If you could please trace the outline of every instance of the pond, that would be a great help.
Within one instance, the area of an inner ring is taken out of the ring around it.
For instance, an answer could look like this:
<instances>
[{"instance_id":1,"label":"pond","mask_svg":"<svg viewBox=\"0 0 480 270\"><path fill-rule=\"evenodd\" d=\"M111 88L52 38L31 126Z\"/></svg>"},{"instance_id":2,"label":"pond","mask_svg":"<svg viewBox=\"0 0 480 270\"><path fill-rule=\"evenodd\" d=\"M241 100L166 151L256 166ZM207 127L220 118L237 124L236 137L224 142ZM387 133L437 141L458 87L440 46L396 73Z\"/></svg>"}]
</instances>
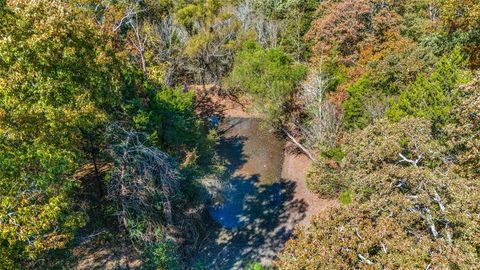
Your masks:
<instances>
[{"instance_id":1,"label":"pond","mask_svg":"<svg viewBox=\"0 0 480 270\"><path fill-rule=\"evenodd\" d=\"M245 207L253 202L259 202L258 193L262 188L262 186L270 186L271 195L274 199L271 206L275 207L280 204L280 189L278 184L280 180L283 157L283 152L284 142L278 139L274 134L270 133L261 127L260 119L252 118L228 118L221 124L222 137L218 151L221 156L226 159L228 163L227 170L229 177L229 181L225 196L225 201L222 205L209 207L209 212L212 218L225 228L231 229L247 225L253 220L264 213L256 211L261 208L256 208L250 209Z\"/></svg>"},{"instance_id":2,"label":"pond","mask_svg":"<svg viewBox=\"0 0 480 270\"><path fill-rule=\"evenodd\" d=\"M196 261L196 268L205 269L241 269L247 263L251 261L258 261L264 263L269 263L291 235L294 225L303 218L306 206L303 201L294 200L292 195L295 188L295 183L282 179L282 167L285 142L261 126L261 120L256 118L228 118L223 120L219 127L221 134L221 141L218 147L218 152L228 163L226 174L229 183L224 195L225 199L223 204L209 206L209 215L219 225L211 229L210 236L205 246L200 252Z\"/></svg>"}]
</instances>

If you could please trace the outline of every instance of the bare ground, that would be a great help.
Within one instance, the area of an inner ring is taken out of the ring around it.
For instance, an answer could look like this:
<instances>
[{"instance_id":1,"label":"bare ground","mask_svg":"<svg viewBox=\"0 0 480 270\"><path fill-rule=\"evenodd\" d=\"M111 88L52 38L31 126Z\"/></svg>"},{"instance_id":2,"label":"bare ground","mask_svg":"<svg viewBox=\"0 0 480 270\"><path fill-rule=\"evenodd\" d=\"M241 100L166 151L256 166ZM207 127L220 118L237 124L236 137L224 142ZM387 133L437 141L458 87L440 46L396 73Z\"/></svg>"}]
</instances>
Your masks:
<instances>
[{"instance_id":1,"label":"bare ground","mask_svg":"<svg viewBox=\"0 0 480 270\"><path fill-rule=\"evenodd\" d=\"M234 140L228 145L226 150L233 159L238 159L241 165L233 169L232 178L239 174L244 176L240 179L231 178L241 191L233 196L238 205L222 210L227 219L239 218L246 220L247 225L233 228L220 227L211 229L211 235L195 260L197 269L242 269L248 262L255 261L267 265L274 259L277 253L283 249L284 245L293 233L296 227L303 228L307 227L312 216L337 203L335 200L323 199L308 190L305 180L306 175L311 164L310 159L299 152L293 144L288 142L279 155L283 155L283 161L276 166L282 166L280 174L281 181L273 185L259 186L259 182L265 172L261 168L263 164L267 164L265 168L269 166L262 153L271 145L260 137L269 135L257 136L245 133L237 127L233 134L224 134L223 139L236 138L243 138L238 149L239 142ZM221 108L221 118L238 118L247 119L256 118L239 101L213 95L208 95L209 100L218 104L210 107ZM256 153L253 149L260 149ZM256 166L249 166L249 164L256 164ZM241 134L237 134L239 130Z\"/></svg>"},{"instance_id":2,"label":"bare ground","mask_svg":"<svg viewBox=\"0 0 480 270\"><path fill-rule=\"evenodd\" d=\"M312 217L327 208L335 205L339 202L333 199L327 199L321 198L309 190L308 190L305 179L312 162L307 156L298 152L293 150L294 146L292 143L288 142L285 150L282 171L282 178L287 179L295 183L296 183L293 195L294 199L305 201L307 208L306 206L305 217L298 224L304 227L307 227Z\"/></svg>"}]
</instances>

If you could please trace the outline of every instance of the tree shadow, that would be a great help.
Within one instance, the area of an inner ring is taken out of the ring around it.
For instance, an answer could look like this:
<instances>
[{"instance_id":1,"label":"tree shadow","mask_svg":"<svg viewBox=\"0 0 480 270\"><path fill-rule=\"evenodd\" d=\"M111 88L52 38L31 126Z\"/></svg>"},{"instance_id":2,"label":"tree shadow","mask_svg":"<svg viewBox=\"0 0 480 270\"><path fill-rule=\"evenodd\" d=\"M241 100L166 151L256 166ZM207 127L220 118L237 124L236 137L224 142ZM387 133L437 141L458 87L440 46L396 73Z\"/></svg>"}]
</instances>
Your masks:
<instances>
[{"instance_id":1,"label":"tree shadow","mask_svg":"<svg viewBox=\"0 0 480 270\"><path fill-rule=\"evenodd\" d=\"M225 114L224 113L225 109L225 105L221 103L218 98L211 98L215 97L216 87L210 87L204 90L197 87L196 91L195 100L195 105L196 111L199 116L205 120L209 122L213 119L216 119L215 122L219 122L224 119Z\"/></svg>"},{"instance_id":2,"label":"tree shadow","mask_svg":"<svg viewBox=\"0 0 480 270\"><path fill-rule=\"evenodd\" d=\"M248 175L238 174L239 170L251 158L245 153L244 148L249 138L239 135L222 137L218 147L218 153L228 164L224 177L229 180L229 188L226 192L226 197L223 204L210 206L208 210L211 218L215 221L216 227L212 228L205 244L199 253L192 268L197 269L240 269L251 261L270 262L282 248L293 232L295 225L305 218L308 205L302 200L294 199L294 192L297 184L293 181L283 179L272 184L265 185L260 182L260 175L254 172ZM234 122L224 130L232 129L239 122Z\"/></svg>"},{"instance_id":3,"label":"tree shadow","mask_svg":"<svg viewBox=\"0 0 480 270\"><path fill-rule=\"evenodd\" d=\"M217 152L226 163L226 173L222 176L225 180L231 178L236 170L240 169L248 160L249 156L245 154L243 149L245 144L248 139L247 137L238 135L234 135L236 136L226 138L224 137L221 138L217 147Z\"/></svg>"},{"instance_id":4,"label":"tree shadow","mask_svg":"<svg viewBox=\"0 0 480 270\"><path fill-rule=\"evenodd\" d=\"M306 217L307 204L303 200L293 199L293 193L297 183L285 180L266 186L259 186L257 181L258 176L233 179L234 193L222 206L213 207L209 209L210 214L219 226L212 231L210 241L200 253L197 268L202 269L240 269L247 263L253 261L268 262L275 258L276 254L283 249L285 243L292 234L295 226Z\"/></svg>"}]
</instances>

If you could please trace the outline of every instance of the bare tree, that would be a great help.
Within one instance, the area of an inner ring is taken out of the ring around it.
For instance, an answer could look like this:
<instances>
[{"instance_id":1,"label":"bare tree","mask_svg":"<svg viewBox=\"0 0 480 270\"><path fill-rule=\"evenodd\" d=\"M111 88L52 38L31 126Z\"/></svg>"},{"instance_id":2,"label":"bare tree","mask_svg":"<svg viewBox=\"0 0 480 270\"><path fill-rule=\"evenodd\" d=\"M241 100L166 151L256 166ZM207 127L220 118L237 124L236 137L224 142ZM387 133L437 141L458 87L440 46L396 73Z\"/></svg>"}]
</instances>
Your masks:
<instances>
[{"instance_id":1,"label":"bare tree","mask_svg":"<svg viewBox=\"0 0 480 270\"><path fill-rule=\"evenodd\" d=\"M151 37L148 41L148 47L152 49L153 55L153 60L159 63L163 63L167 64L167 69L165 73L164 82L167 86L173 87L175 84L175 77L178 71L186 69L187 63L188 62L185 56L183 56L181 52L184 45L188 40L188 34L186 30L174 23L173 14L167 14L160 19L155 21L149 21L150 27L150 33Z\"/></svg>"},{"instance_id":2,"label":"bare tree","mask_svg":"<svg viewBox=\"0 0 480 270\"><path fill-rule=\"evenodd\" d=\"M337 106L327 99L325 99L325 89L329 82L329 78L323 74L321 64L320 67L312 72L302 86L302 97L304 106L309 114L308 120L304 123L300 124L299 127L306 142L306 147L312 148L319 143L334 144L341 125L341 115L337 108Z\"/></svg>"},{"instance_id":3,"label":"bare tree","mask_svg":"<svg viewBox=\"0 0 480 270\"><path fill-rule=\"evenodd\" d=\"M253 22L252 18L253 12L253 8L251 0L244 0L246 1L240 3L239 5L235 7L233 14L235 14L237 18L240 22L243 30L248 31L252 26Z\"/></svg>"},{"instance_id":4,"label":"bare tree","mask_svg":"<svg viewBox=\"0 0 480 270\"><path fill-rule=\"evenodd\" d=\"M157 229L166 226L173 224L172 207L172 198L178 191L178 180L179 174L174 163L168 155L156 148L146 146L142 140L143 134L127 130L118 125L113 125L107 129L116 143L109 148L114 165L108 187L108 198L116 205L119 224L132 239L147 242L154 240L157 236ZM132 221L143 223L144 230L140 233L132 234L129 230ZM157 214L163 212L163 218Z\"/></svg>"},{"instance_id":5,"label":"bare tree","mask_svg":"<svg viewBox=\"0 0 480 270\"><path fill-rule=\"evenodd\" d=\"M257 37L257 41L267 48L276 48L278 45L279 33L281 28L281 22L276 20L270 19L258 14L254 21L254 28Z\"/></svg>"},{"instance_id":6,"label":"bare tree","mask_svg":"<svg viewBox=\"0 0 480 270\"><path fill-rule=\"evenodd\" d=\"M249 0L245 0L238 5L235 9L233 13L241 24L244 31L253 30L255 31L257 41L265 47L270 48L274 48L278 46L278 42L282 25L280 20L275 20L267 15L263 14L256 6L255 1Z\"/></svg>"},{"instance_id":7,"label":"bare tree","mask_svg":"<svg viewBox=\"0 0 480 270\"><path fill-rule=\"evenodd\" d=\"M141 30L142 26L139 22L138 13L136 13L129 21L129 25L130 25L134 32L134 38L130 38L131 43L137 51L139 56L143 73L145 78L147 78L147 67L145 55L145 45L149 36L145 35L145 31Z\"/></svg>"}]
</instances>

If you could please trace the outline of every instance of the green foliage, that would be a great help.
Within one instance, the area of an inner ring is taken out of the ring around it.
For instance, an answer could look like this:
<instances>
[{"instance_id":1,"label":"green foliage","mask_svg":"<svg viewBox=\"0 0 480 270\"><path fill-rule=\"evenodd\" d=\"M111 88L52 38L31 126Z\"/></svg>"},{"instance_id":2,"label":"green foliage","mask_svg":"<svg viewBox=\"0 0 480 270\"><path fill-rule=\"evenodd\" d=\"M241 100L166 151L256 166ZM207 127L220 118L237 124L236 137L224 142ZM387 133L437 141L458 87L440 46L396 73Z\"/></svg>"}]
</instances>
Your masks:
<instances>
[{"instance_id":1,"label":"green foliage","mask_svg":"<svg viewBox=\"0 0 480 270\"><path fill-rule=\"evenodd\" d=\"M2 38L0 46L0 135L3 139L0 143L0 239L2 249L15 264L25 267L34 259L39 258L49 250L63 247L72 237L77 228L85 223L85 217L74 205L71 192L78 187L78 182L74 181L73 175L85 159L82 151L86 133L96 133L96 127L107 122L120 97L114 82L118 79L111 69L115 61L98 33L92 20L67 4L56 1L12 1L1 11L7 16L0 16L0 34Z\"/></svg>"},{"instance_id":2,"label":"green foliage","mask_svg":"<svg viewBox=\"0 0 480 270\"><path fill-rule=\"evenodd\" d=\"M143 262L142 269L149 270L155 270L159 269L164 270L174 270L179 269L179 259L176 253L176 248L173 242L166 240L168 241L159 242L149 246L145 250L143 254Z\"/></svg>"},{"instance_id":3,"label":"green foliage","mask_svg":"<svg viewBox=\"0 0 480 270\"><path fill-rule=\"evenodd\" d=\"M225 169L212 150L219 134L208 130L195 111L195 93L172 87L181 84L221 84L222 77L232 70L226 86L250 97L254 107L272 128L290 127L290 120L298 116L318 125L320 132L338 133L342 111L344 131L327 137L334 147L319 152L320 157L307 177L308 188L323 196L338 198L342 206L329 210L313 221L308 233L300 231L277 262L279 269L426 268L478 269L480 198L478 194L479 162L478 78L464 86L471 78L468 69L480 66L480 4L475 0L421 0L389 1L367 0L251 0L196 0L92 1L0 0L0 268L13 269L43 268L62 265L62 259L49 264L50 256L61 252L88 219L76 199L84 196L93 197L79 172L93 162L111 164L109 173L122 181L114 203L101 200L102 213L109 219L122 208L132 212L119 222L124 232L142 248L145 269L178 269L183 267L180 247L165 239L165 219L178 237L186 238L181 228L193 224L183 213L216 196L203 182L215 182ZM128 163L123 155L104 154L116 142L104 132L112 122L120 123L134 134L146 135L142 153L131 156ZM309 59L320 71L321 97L301 112L297 91L308 67L297 62ZM160 168L182 173L171 192L158 187L165 179ZM113 183L112 178L96 175L99 186ZM246 269L271 269L252 262ZM146 161L152 152L157 160L151 167ZM145 62L145 73L135 66L135 62ZM267 48L247 39L255 36ZM127 190L131 196L118 195Z\"/></svg>"},{"instance_id":4,"label":"green foliage","mask_svg":"<svg viewBox=\"0 0 480 270\"><path fill-rule=\"evenodd\" d=\"M351 203L352 201L352 196L353 196L351 191L349 190L346 191L341 193L338 199L342 205L347 205Z\"/></svg>"},{"instance_id":5,"label":"green foliage","mask_svg":"<svg viewBox=\"0 0 480 270\"><path fill-rule=\"evenodd\" d=\"M261 264L256 262L254 262L247 264L247 266L243 269L246 270L270 270L273 268L269 267L266 267Z\"/></svg>"},{"instance_id":6,"label":"green foliage","mask_svg":"<svg viewBox=\"0 0 480 270\"><path fill-rule=\"evenodd\" d=\"M345 153L343 152L341 147L337 146L336 147L332 147L324 151L322 151L321 155L326 158L329 159L336 161L338 163L340 163L345 156Z\"/></svg>"},{"instance_id":7,"label":"green foliage","mask_svg":"<svg viewBox=\"0 0 480 270\"><path fill-rule=\"evenodd\" d=\"M431 46L423 46L407 38L403 38L394 43L386 44L387 48L378 53L379 55L373 59L367 64L366 69L372 86L376 91L384 93L388 95L397 95L404 91L411 82L421 73L433 66L438 60L437 56L432 50Z\"/></svg>"},{"instance_id":8,"label":"green foliage","mask_svg":"<svg viewBox=\"0 0 480 270\"><path fill-rule=\"evenodd\" d=\"M196 0L194 1L178 1L177 8L175 12L175 16L178 22L191 32L194 31L194 24L199 23L203 26L209 25L213 20L215 15L217 15L220 10L221 6L221 2L217 0Z\"/></svg>"},{"instance_id":9,"label":"green foliage","mask_svg":"<svg viewBox=\"0 0 480 270\"><path fill-rule=\"evenodd\" d=\"M336 90L338 86L347 81L348 78L347 71L344 65L341 64L339 60L339 53L336 45L334 45L330 52L327 58L324 62L320 63L322 66L322 70L325 74L328 79L325 86L325 92L332 92Z\"/></svg>"},{"instance_id":10,"label":"green foliage","mask_svg":"<svg viewBox=\"0 0 480 270\"><path fill-rule=\"evenodd\" d=\"M239 89L253 98L254 105L257 110L264 115L269 124L274 127L279 127L286 120L289 104L298 84L306 73L306 68L302 65L294 63L290 56L285 53L280 49L264 49L259 45L252 41L246 41L242 50L235 58L234 67L231 74L228 79L229 87Z\"/></svg>"},{"instance_id":11,"label":"green foliage","mask_svg":"<svg viewBox=\"0 0 480 270\"><path fill-rule=\"evenodd\" d=\"M204 137L201 128L201 124L195 114L194 107L194 92L188 92L184 93L180 88L161 88L148 90L148 98L145 105L139 107L138 112L134 118L137 128L148 133L152 142L156 145L170 152L175 153L179 156L183 155L180 151L194 148L202 145L201 138Z\"/></svg>"},{"instance_id":12,"label":"green foliage","mask_svg":"<svg viewBox=\"0 0 480 270\"><path fill-rule=\"evenodd\" d=\"M365 108L365 104L370 96L372 91L368 77L364 77L359 80L354 84L347 89L348 98L346 100L343 104L344 110L344 116L343 123L346 128L349 129L366 126L370 121L370 116Z\"/></svg>"},{"instance_id":13,"label":"green foliage","mask_svg":"<svg viewBox=\"0 0 480 270\"><path fill-rule=\"evenodd\" d=\"M290 240L275 264L279 269L299 269L362 268L367 265L376 268L423 268L429 265L440 269L478 268L478 228L480 221L477 215L480 199L477 194L478 181L460 177L454 173L450 164L441 163L447 153L433 137L430 131L431 125L429 121L409 118L393 124L384 120L357 131L347 137L344 148L347 155L343 161L341 174L351 180L348 191L341 195L340 200L344 205L327 210L314 219L307 232L299 230L294 240Z\"/></svg>"},{"instance_id":14,"label":"green foliage","mask_svg":"<svg viewBox=\"0 0 480 270\"><path fill-rule=\"evenodd\" d=\"M267 1L261 0L252 1L255 11L266 18L270 18L275 22L279 22L282 26L282 31L279 32L278 42L280 47L288 53L294 56L297 61L302 60L306 60L310 55L311 42L305 41L304 36L310 28L313 17L318 5L319 0L279 0L275 1L269 0Z\"/></svg>"},{"instance_id":15,"label":"green foliage","mask_svg":"<svg viewBox=\"0 0 480 270\"><path fill-rule=\"evenodd\" d=\"M391 107L388 111L387 114L390 119L397 121L403 117L410 116L422 117L432 120L436 128L449 122L449 115L453 100L455 99L456 89L460 84L467 82L469 77L467 71L465 71L466 61L458 47L448 56L444 56L439 60L431 74L427 75L421 74L417 78L398 98L398 100L392 100Z\"/></svg>"},{"instance_id":16,"label":"green foliage","mask_svg":"<svg viewBox=\"0 0 480 270\"><path fill-rule=\"evenodd\" d=\"M372 86L372 82L368 76L364 76L352 85L347 88L347 98L343 104L344 114L343 125L348 131L357 128L362 128L369 124L373 123L374 121L382 118L385 110L386 110L388 101L386 97L386 93L379 91Z\"/></svg>"},{"instance_id":17,"label":"green foliage","mask_svg":"<svg viewBox=\"0 0 480 270\"><path fill-rule=\"evenodd\" d=\"M85 223L85 217L82 213L72 209L73 202L70 196L70 191L78 185L69 176L72 172L75 157L67 151L43 144L36 143L32 145L20 145L1 152L0 157L0 188L1 192L0 207L0 219L5 221L0 227L0 250L10 255L1 257L0 263L16 265L18 267L30 259L35 259L42 256L47 250L64 247L71 240L76 229Z\"/></svg>"}]
</instances>

